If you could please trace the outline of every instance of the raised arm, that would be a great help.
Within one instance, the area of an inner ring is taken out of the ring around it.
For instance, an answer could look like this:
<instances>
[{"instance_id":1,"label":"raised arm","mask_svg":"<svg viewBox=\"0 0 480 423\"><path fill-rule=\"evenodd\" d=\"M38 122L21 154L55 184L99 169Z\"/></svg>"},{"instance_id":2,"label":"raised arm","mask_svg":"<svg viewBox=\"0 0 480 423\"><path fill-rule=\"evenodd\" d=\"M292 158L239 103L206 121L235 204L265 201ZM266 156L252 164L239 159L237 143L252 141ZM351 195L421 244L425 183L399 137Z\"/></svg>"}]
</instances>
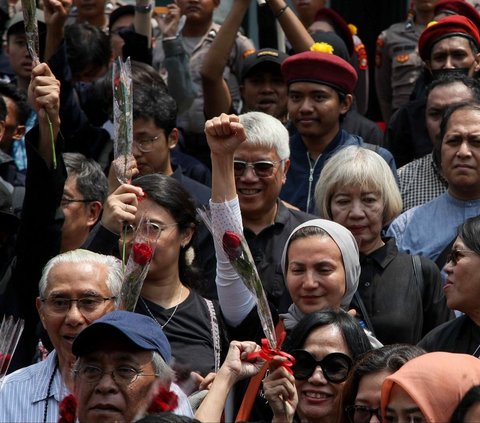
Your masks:
<instances>
[{"instance_id":1,"label":"raised arm","mask_svg":"<svg viewBox=\"0 0 480 423\"><path fill-rule=\"evenodd\" d=\"M45 52L45 61L48 61L57 50L64 38L64 26L68 16L72 4L72 0L44 0L44 14L47 28Z\"/></svg>"},{"instance_id":2,"label":"raised arm","mask_svg":"<svg viewBox=\"0 0 480 423\"><path fill-rule=\"evenodd\" d=\"M278 21L284 32L286 37L292 46L293 50L297 53L304 51L308 51L315 42L305 27L298 18L297 16L284 0L268 0L267 3L271 10L274 16Z\"/></svg>"},{"instance_id":3,"label":"raised arm","mask_svg":"<svg viewBox=\"0 0 480 423\"><path fill-rule=\"evenodd\" d=\"M259 372L264 362L258 359L253 362L247 360L248 354L261 349L256 343L246 341L244 342L232 341L226 358L218 372L207 395L196 412L195 418L205 423L222 421L221 419L226 400L231 389L236 382L243 379L251 377Z\"/></svg>"},{"instance_id":4,"label":"raised arm","mask_svg":"<svg viewBox=\"0 0 480 423\"><path fill-rule=\"evenodd\" d=\"M204 96L204 112L207 119L217 116L221 114L230 112L232 102L230 92L227 84L223 77L223 73L228 61L230 52L234 45L237 33L250 4L251 0L234 0L231 8L210 47L205 57L202 68L201 73Z\"/></svg>"},{"instance_id":5,"label":"raised arm","mask_svg":"<svg viewBox=\"0 0 480 423\"><path fill-rule=\"evenodd\" d=\"M212 198L210 204L213 229L215 233L222 234L228 229L242 234L243 230L240 209L236 192L233 163L234 151L246 138L244 127L240 124L238 116L223 114L206 122L205 127L205 132L211 152L212 166ZM214 236L217 265L217 273L216 280L218 296L223 315L227 323L232 326L238 326L245 318L255 305L255 299L234 270L224 252L221 243Z\"/></svg>"}]
</instances>

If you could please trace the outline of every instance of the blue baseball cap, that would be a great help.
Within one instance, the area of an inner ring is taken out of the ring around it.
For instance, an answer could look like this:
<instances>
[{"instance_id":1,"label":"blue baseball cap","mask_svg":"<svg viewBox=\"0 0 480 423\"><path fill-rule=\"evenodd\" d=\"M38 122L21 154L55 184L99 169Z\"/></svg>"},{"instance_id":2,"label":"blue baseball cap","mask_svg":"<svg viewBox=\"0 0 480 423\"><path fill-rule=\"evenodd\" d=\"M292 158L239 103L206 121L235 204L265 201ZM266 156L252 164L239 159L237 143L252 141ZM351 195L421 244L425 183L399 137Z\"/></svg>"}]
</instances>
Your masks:
<instances>
[{"instance_id":1,"label":"blue baseball cap","mask_svg":"<svg viewBox=\"0 0 480 423\"><path fill-rule=\"evenodd\" d=\"M141 314L125 311L113 311L103 316L88 326L78 334L73 343L72 348L74 356L82 356L95 350L96 347L106 339L117 338L119 334L125 338L128 342L142 350L157 351L168 364L171 359L171 348L169 342L159 324L150 317Z\"/></svg>"}]
</instances>

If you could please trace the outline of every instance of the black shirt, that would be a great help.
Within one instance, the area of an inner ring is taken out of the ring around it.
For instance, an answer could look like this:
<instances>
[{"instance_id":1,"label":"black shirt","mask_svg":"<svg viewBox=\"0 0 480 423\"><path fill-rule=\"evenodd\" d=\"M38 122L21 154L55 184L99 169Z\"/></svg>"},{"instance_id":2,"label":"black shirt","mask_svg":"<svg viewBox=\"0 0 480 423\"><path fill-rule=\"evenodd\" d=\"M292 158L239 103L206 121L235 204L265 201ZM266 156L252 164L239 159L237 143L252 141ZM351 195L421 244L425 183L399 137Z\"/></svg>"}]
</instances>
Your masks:
<instances>
[{"instance_id":1,"label":"black shirt","mask_svg":"<svg viewBox=\"0 0 480 423\"><path fill-rule=\"evenodd\" d=\"M182 368L188 368L205 376L209 373L215 371L214 345L211 320L210 314L205 299L192 290L186 300L179 304L174 314L175 307L166 309L141 297L138 302L135 311L142 314L152 317L148 310L152 313L160 326L168 322L162 329L170 343L175 365ZM216 307L217 332L221 337L225 332L219 323L220 315Z\"/></svg>"},{"instance_id":2,"label":"black shirt","mask_svg":"<svg viewBox=\"0 0 480 423\"><path fill-rule=\"evenodd\" d=\"M445 323L430 332L417 344L428 352L440 351L456 353L472 354L479 357L480 353L480 327L465 314L453 320Z\"/></svg>"},{"instance_id":3,"label":"black shirt","mask_svg":"<svg viewBox=\"0 0 480 423\"><path fill-rule=\"evenodd\" d=\"M361 273L358 288L358 292L362 299L373 326L376 336L383 344L402 343L416 344L424 335L437 326L449 320L451 313L447 307L442 289L440 272L433 262L427 258L421 257L421 265L424 282L422 293L415 278L411 256L398 250L394 238L387 238L383 246L367 256L360 253ZM360 314L360 309L354 298L352 306Z\"/></svg>"}]
</instances>

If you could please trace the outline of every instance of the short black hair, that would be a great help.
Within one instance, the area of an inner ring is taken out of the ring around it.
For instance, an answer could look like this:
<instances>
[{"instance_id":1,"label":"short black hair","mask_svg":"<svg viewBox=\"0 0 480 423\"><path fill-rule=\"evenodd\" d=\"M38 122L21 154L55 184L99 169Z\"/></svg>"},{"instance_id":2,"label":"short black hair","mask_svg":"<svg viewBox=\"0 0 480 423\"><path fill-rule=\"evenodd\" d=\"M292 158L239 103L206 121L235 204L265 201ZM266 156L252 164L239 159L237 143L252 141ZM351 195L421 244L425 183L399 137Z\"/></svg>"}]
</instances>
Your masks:
<instances>
[{"instance_id":1,"label":"short black hair","mask_svg":"<svg viewBox=\"0 0 480 423\"><path fill-rule=\"evenodd\" d=\"M65 27L65 41L68 63L74 76L81 74L86 69L90 66L100 68L109 65L111 54L111 49L110 42L107 35L97 27L86 23L75 23Z\"/></svg>"},{"instance_id":2,"label":"short black hair","mask_svg":"<svg viewBox=\"0 0 480 423\"><path fill-rule=\"evenodd\" d=\"M13 84L0 81L0 95L8 98L12 100L16 105L17 111L17 120L19 125L25 125L28 118L30 114L31 109L28 104L26 95L21 91Z\"/></svg>"},{"instance_id":3,"label":"short black hair","mask_svg":"<svg viewBox=\"0 0 480 423\"><path fill-rule=\"evenodd\" d=\"M158 128L163 129L167 137L176 126L177 112L177 106L175 100L167 93L160 90L156 90L149 86L139 86L134 86L133 93L133 117L134 121L138 119L152 120Z\"/></svg>"},{"instance_id":4,"label":"short black hair","mask_svg":"<svg viewBox=\"0 0 480 423\"><path fill-rule=\"evenodd\" d=\"M464 396L454 411L450 420L450 423L469 423L465 419L466 415L471 408L476 404L480 402L480 384L469 389Z\"/></svg>"},{"instance_id":5,"label":"short black hair","mask_svg":"<svg viewBox=\"0 0 480 423\"><path fill-rule=\"evenodd\" d=\"M348 348L352 355L352 359L355 361L363 354L372 349L371 345L364 331L355 319L346 312L340 309L336 310L332 309L327 309L322 311L311 313L302 318L289 334L286 339L283 347L286 352L291 352L294 350L303 348L305 341L312 331L319 327L330 325L336 326L342 333Z\"/></svg>"}]
</instances>

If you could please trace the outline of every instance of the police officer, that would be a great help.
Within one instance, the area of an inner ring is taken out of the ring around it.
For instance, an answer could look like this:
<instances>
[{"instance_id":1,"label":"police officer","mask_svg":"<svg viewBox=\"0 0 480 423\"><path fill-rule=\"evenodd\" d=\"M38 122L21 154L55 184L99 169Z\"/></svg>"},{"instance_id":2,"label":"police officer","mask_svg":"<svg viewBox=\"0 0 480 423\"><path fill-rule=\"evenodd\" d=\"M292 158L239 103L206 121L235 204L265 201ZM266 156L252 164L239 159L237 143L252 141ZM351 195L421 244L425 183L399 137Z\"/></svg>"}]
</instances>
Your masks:
<instances>
[{"instance_id":1,"label":"police officer","mask_svg":"<svg viewBox=\"0 0 480 423\"><path fill-rule=\"evenodd\" d=\"M423 69L423 63L419 55L417 45L420 35L427 23L433 19L434 13L434 8L436 1L412 0L412 7L409 11L406 21L394 24L380 34L376 42L376 65L375 80L377 95L383 119L388 122L393 112L408 102L414 84Z\"/></svg>"}]
</instances>

